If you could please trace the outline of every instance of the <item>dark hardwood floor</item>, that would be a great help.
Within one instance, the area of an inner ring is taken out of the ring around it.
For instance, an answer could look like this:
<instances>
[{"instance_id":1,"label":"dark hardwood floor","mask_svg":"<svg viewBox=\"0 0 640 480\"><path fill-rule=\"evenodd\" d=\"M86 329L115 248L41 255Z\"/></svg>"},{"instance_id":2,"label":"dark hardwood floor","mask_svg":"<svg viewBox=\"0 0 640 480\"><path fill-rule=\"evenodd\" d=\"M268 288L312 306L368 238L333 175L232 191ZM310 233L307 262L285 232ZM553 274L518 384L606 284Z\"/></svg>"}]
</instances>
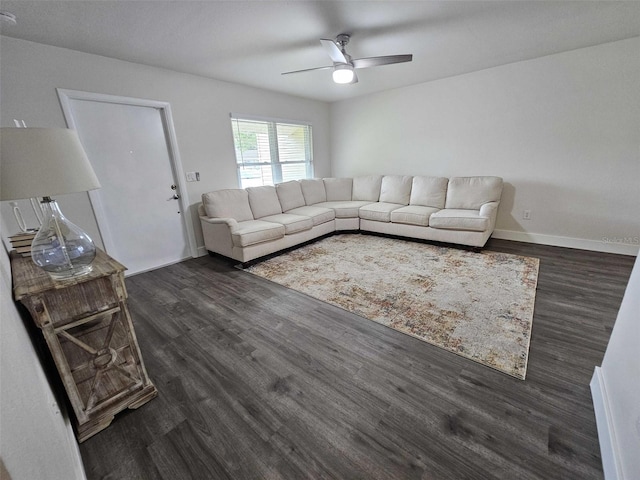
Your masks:
<instances>
[{"instance_id":1,"label":"dark hardwood floor","mask_svg":"<svg viewBox=\"0 0 640 480\"><path fill-rule=\"evenodd\" d=\"M491 239L486 249L541 258L527 378L521 381L421 341L244 272L218 257L203 257L128 278L129 304L147 369L160 395L139 410L120 413L109 428L80 445L88 479L419 479L601 479L603 474L589 384L595 365L600 365L635 257L630 257Z\"/></svg>"}]
</instances>

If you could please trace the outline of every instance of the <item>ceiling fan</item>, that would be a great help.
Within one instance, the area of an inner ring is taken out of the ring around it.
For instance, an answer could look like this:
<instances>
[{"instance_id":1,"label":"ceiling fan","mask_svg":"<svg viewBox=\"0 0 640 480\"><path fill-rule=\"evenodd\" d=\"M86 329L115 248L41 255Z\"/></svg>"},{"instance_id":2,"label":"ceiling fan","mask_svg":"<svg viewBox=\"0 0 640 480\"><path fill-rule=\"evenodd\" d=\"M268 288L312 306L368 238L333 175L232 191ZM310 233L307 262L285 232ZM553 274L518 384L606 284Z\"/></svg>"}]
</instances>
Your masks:
<instances>
[{"instance_id":1,"label":"ceiling fan","mask_svg":"<svg viewBox=\"0 0 640 480\"><path fill-rule=\"evenodd\" d=\"M412 61L412 54L382 56L354 59L346 52L346 46L349 42L351 36L347 34L339 34L335 41L330 39L319 40L333 62L332 66L319 67L282 73L282 75L318 70L333 69L333 79L335 83L344 84L350 84L357 83L358 79L355 73L354 69L366 68L391 64L408 62Z\"/></svg>"}]
</instances>

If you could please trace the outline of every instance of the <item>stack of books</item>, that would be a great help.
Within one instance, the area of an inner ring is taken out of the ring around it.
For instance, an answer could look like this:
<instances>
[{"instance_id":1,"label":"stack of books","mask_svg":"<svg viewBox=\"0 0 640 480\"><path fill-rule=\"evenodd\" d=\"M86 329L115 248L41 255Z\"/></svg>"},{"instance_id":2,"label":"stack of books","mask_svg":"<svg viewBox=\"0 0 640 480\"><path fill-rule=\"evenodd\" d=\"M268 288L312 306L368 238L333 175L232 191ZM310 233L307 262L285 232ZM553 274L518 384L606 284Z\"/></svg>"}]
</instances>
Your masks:
<instances>
[{"instance_id":1,"label":"stack of books","mask_svg":"<svg viewBox=\"0 0 640 480\"><path fill-rule=\"evenodd\" d=\"M31 245L37 231L21 233L9 237L12 246L16 252L24 257L31 257Z\"/></svg>"}]
</instances>

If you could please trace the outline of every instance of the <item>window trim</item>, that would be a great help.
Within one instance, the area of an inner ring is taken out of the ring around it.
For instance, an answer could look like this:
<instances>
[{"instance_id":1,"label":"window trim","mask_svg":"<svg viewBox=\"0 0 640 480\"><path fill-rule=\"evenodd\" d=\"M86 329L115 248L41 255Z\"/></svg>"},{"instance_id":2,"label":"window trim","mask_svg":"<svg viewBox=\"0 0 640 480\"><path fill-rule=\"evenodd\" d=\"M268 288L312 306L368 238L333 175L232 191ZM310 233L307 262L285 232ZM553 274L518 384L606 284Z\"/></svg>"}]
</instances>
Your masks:
<instances>
[{"instance_id":1,"label":"window trim","mask_svg":"<svg viewBox=\"0 0 640 480\"><path fill-rule=\"evenodd\" d=\"M241 114L233 112L229 115L231 119L257 121L279 123L301 125L312 126L312 122L304 120L273 117L254 115Z\"/></svg>"}]
</instances>

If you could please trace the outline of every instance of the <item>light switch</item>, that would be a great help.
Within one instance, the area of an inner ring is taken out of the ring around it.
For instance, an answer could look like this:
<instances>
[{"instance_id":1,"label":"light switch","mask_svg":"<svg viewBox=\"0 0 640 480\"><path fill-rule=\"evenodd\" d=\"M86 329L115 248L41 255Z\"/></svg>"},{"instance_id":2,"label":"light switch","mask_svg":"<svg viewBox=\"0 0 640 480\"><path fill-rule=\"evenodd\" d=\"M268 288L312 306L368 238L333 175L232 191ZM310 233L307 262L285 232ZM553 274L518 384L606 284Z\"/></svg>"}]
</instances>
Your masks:
<instances>
[{"instance_id":1,"label":"light switch","mask_svg":"<svg viewBox=\"0 0 640 480\"><path fill-rule=\"evenodd\" d=\"M187 182L191 182L200 181L200 176L199 172L187 172L186 174L186 178Z\"/></svg>"}]
</instances>

